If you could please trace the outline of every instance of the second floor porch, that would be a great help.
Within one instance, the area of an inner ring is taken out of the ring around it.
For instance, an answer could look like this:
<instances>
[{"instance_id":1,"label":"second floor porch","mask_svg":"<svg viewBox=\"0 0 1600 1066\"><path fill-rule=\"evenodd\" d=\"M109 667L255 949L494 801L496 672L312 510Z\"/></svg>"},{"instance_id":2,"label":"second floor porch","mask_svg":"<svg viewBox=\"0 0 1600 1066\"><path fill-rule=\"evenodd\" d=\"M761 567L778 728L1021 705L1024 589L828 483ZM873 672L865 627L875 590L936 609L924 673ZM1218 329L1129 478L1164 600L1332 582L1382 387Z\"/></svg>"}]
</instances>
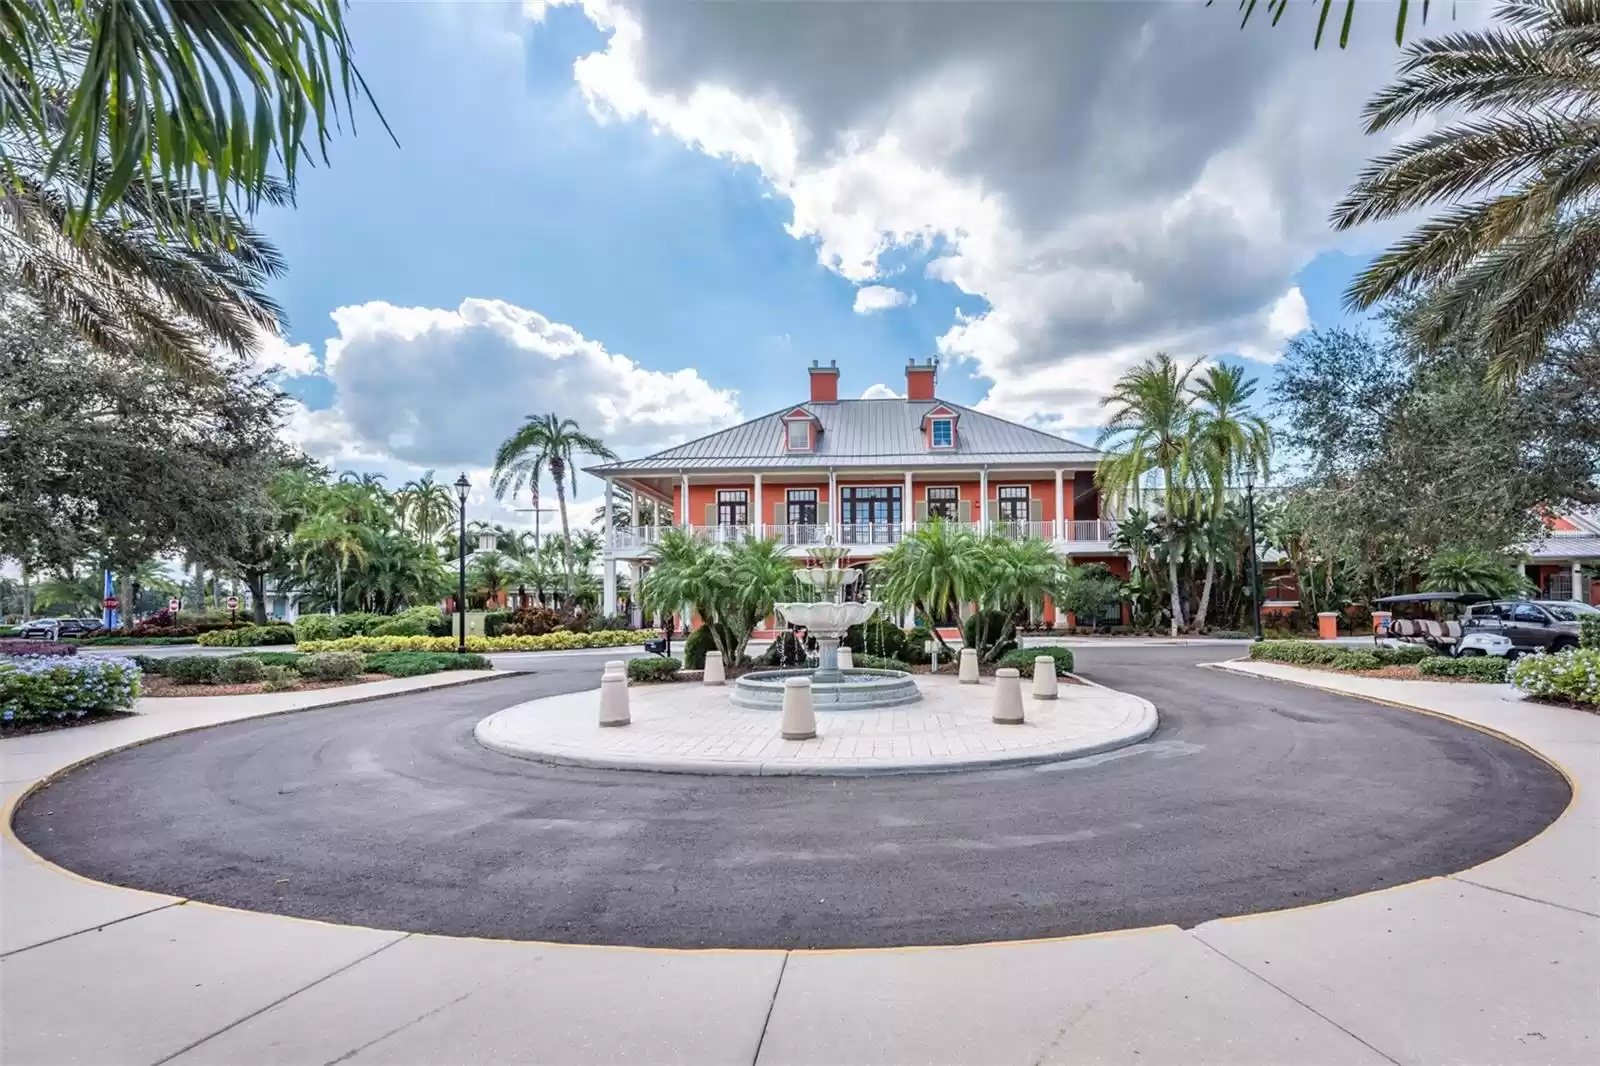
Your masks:
<instances>
[{"instance_id":1,"label":"second floor porch","mask_svg":"<svg viewBox=\"0 0 1600 1066\"><path fill-rule=\"evenodd\" d=\"M611 531L607 546L615 558L636 558L645 556L666 528L686 528L691 535L712 543L735 543L747 537L774 538L800 556L812 547L822 545L830 536L837 545L850 548L854 556L871 556L881 553L918 527L918 523L884 522L796 523L742 523L692 524L686 527L656 526L618 526ZM1043 521L998 519L985 522L950 522L954 526L981 535L993 535L1013 539L1035 538L1051 542L1066 555L1110 552L1116 524L1106 519Z\"/></svg>"}]
</instances>

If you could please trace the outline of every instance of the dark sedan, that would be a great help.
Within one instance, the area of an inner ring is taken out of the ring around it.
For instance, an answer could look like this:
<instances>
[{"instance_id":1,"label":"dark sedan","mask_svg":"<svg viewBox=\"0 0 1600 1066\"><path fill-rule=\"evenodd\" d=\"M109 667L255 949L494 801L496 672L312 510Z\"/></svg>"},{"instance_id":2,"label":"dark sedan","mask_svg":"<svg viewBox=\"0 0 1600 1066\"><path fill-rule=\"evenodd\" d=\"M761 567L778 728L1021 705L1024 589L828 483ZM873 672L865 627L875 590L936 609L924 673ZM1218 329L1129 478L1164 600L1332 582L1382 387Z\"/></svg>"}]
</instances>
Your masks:
<instances>
[{"instance_id":1,"label":"dark sedan","mask_svg":"<svg viewBox=\"0 0 1600 1066\"><path fill-rule=\"evenodd\" d=\"M19 627L19 636L28 639L56 639L62 637L83 636L101 629L101 620L94 618L61 617L55 618L35 619Z\"/></svg>"}]
</instances>

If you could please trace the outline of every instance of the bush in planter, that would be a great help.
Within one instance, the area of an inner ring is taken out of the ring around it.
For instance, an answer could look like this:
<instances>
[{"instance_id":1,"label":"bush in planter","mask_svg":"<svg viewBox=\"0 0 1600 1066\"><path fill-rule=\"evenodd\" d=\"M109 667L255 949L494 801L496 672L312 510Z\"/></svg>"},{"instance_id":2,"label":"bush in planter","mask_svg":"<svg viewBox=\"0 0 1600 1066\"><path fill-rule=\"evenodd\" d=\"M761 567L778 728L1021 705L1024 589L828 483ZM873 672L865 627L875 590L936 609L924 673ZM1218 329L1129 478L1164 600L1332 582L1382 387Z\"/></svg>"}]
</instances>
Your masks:
<instances>
[{"instance_id":1,"label":"bush in planter","mask_svg":"<svg viewBox=\"0 0 1600 1066\"><path fill-rule=\"evenodd\" d=\"M75 659L57 656L0 659L0 720L8 724L128 710L139 697L141 674L137 664L127 659L100 657Z\"/></svg>"},{"instance_id":2,"label":"bush in planter","mask_svg":"<svg viewBox=\"0 0 1600 1066\"><path fill-rule=\"evenodd\" d=\"M300 681L300 676L297 671L287 666L279 665L267 665L262 668L261 684L263 692L274 692L287 691L297 687Z\"/></svg>"},{"instance_id":3,"label":"bush in planter","mask_svg":"<svg viewBox=\"0 0 1600 1066\"><path fill-rule=\"evenodd\" d=\"M0 639L0 655L15 656L63 657L76 655L78 650L75 645L49 641L14 639Z\"/></svg>"},{"instance_id":4,"label":"bush in planter","mask_svg":"<svg viewBox=\"0 0 1600 1066\"><path fill-rule=\"evenodd\" d=\"M1037 648L1016 648L1003 655L997 663L997 667L1009 667L1018 669L1022 677L1030 679L1033 675L1035 660L1038 656L1048 656L1054 660L1056 673L1060 676L1071 672L1074 668L1074 657L1071 649L1056 647L1039 647Z\"/></svg>"},{"instance_id":5,"label":"bush in planter","mask_svg":"<svg viewBox=\"0 0 1600 1066\"><path fill-rule=\"evenodd\" d=\"M1439 676L1464 678L1483 683L1500 683L1506 680L1508 664L1505 659L1491 656L1479 656L1464 658L1451 658L1447 656L1432 656L1421 661L1418 665L1418 673L1425 676Z\"/></svg>"},{"instance_id":6,"label":"bush in planter","mask_svg":"<svg viewBox=\"0 0 1600 1066\"><path fill-rule=\"evenodd\" d=\"M293 626L297 644L315 640L334 640L341 636L339 625L334 616L322 614L301 615Z\"/></svg>"},{"instance_id":7,"label":"bush in planter","mask_svg":"<svg viewBox=\"0 0 1600 1066\"><path fill-rule=\"evenodd\" d=\"M197 684L216 684L221 659L203 656L184 656L162 660L160 667L160 672L178 684L186 685Z\"/></svg>"},{"instance_id":8,"label":"bush in planter","mask_svg":"<svg viewBox=\"0 0 1600 1066\"><path fill-rule=\"evenodd\" d=\"M965 647L979 647L981 635L982 650L979 656L988 661L992 661L1018 646L1014 634L995 648L995 644L1007 629L1010 620L1004 613L992 610L981 610L973 613L962 625L962 634Z\"/></svg>"},{"instance_id":9,"label":"bush in planter","mask_svg":"<svg viewBox=\"0 0 1600 1066\"><path fill-rule=\"evenodd\" d=\"M866 654L906 662L906 633L901 629L883 618L873 618L865 623L848 628L840 645L847 646L857 655Z\"/></svg>"},{"instance_id":10,"label":"bush in planter","mask_svg":"<svg viewBox=\"0 0 1600 1066\"><path fill-rule=\"evenodd\" d=\"M676 680L678 674L684 664L678 659L670 657L642 657L628 660L626 671L629 680L639 682L660 682Z\"/></svg>"},{"instance_id":11,"label":"bush in planter","mask_svg":"<svg viewBox=\"0 0 1600 1066\"><path fill-rule=\"evenodd\" d=\"M1556 653L1521 657L1508 670L1509 679L1515 687L1535 697L1561 699L1600 708L1600 648L1582 647Z\"/></svg>"},{"instance_id":12,"label":"bush in planter","mask_svg":"<svg viewBox=\"0 0 1600 1066\"><path fill-rule=\"evenodd\" d=\"M249 656L238 656L221 659L216 665L216 682L222 685L247 684L261 681L265 675L265 668L260 660Z\"/></svg>"},{"instance_id":13,"label":"bush in planter","mask_svg":"<svg viewBox=\"0 0 1600 1066\"><path fill-rule=\"evenodd\" d=\"M342 680L355 677L362 673L365 665L365 656L359 652L349 651L334 651L305 655L295 667L303 677L318 680Z\"/></svg>"},{"instance_id":14,"label":"bush in planter","mask_svg":"<svg viewBox=\"0 0 1600 1066\"><path fill-rule=\"evenodd\" d=\"M273 624L264 626L212 631L200 635L196 642L203 646L230 647L245 647L294 644L296 640L295 629L288 625Z\"/></svg>"},{"instance_id":15,"label":"bush in planter","mask_svg":"<svg viewBox=\"0 0 1600 1066\"><path fill-rule=\"evenodd\" d=\"M762 666L781 668L792 668L803 666L816 647L815 637L803 640L791 629L787 629L778 635L769 646L760 661Z\"/></svg>"},{"instance_id":16,"label":"bush in planter","mask_svg":"<svg viewBox=\"0 0 1600 1066\"><path fill-rule=\"evenodd\" d=\"M707 653L718 648L711 635L710 626L703 624L690 633L683 647L683 660L685 668L696 670L703 670ZM733 628L725 623L717 623L723 645L732 653L739 643L738 636Z\"/></svg>"},{"instance_id":17,"label":"bush in planter","mask_svg":"<svg viewBox=\"0 0 1600 1066\"><path fill-rule=\"evenodd\" d=\"M906 662L899 659L864 653L853 655L854 668L880 670L891 670L905 672L909 672L911 666Z\"/></svg>"}]
</instances>

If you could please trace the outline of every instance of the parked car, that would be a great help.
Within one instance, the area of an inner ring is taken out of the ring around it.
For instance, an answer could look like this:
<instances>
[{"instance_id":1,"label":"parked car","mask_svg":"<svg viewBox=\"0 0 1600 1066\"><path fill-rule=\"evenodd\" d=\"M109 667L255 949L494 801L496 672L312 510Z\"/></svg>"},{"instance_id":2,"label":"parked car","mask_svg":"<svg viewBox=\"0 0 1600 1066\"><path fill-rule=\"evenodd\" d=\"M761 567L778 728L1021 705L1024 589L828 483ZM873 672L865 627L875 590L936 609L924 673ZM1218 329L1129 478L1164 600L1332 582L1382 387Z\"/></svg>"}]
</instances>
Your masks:
<instances>
[{"instance_id":1,"label":"parked car","mask_svg":"<svg viewBox=\"0 0 1600 1066\"><path fill-rule=\"evenodd\" d=\"M1513 655L1533 653L1540 651L1557 652L1579 645L1580 618L1600 613L1596 608L1576 601L1548 600L1531 601L1516 600L1491 602L1472 606L1465 623L1467 630L1501 634L1510 640Z\"/></svg>"},{"instance_id":2,"label":"parked car","mask_svg":"<svg viewBox=\"0 0 1600 1066\"><path fill-rule=\"evenodd\" d=\"M61 637L80 636L100 630L102 623L96 618L58 617L54 618L35 619L19 627L18 636L25 639L57 639Z\"/></svg>"}]
</instances>

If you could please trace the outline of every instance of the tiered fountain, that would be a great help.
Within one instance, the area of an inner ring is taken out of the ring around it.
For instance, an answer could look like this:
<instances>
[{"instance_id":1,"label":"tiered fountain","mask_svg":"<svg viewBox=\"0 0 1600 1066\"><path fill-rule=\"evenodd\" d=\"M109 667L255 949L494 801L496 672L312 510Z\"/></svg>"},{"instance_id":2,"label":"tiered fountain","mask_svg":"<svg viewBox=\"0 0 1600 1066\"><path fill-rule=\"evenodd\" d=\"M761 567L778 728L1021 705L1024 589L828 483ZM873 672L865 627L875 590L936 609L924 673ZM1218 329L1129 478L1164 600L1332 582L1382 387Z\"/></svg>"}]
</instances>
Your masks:
<instances>
[{"instance_id":1,"label":"tiered fountain","mask_svg":"<svg viewBox=\"0 0 1600 1066\"><path fill-rule=\"evenodd\" d=\"M761 671L745 674L734 683L730 701L741 707L768 709L782 708L785 679L802 675L811 678L814 704L834 710L882 708L920 701L922 695L909 674L900 671L865 669L839 669L838 646L848 627L867 622L882 604L874 601L845 601L843 594L861 576L859 571L838 565L847 553L829 538L807 554L814 565L796 571L796 578L819 594L814 602L775 603L776 614L788 624L804 628L817 641L819 657L816 668Z\"/></svg>"}]
</instances>

